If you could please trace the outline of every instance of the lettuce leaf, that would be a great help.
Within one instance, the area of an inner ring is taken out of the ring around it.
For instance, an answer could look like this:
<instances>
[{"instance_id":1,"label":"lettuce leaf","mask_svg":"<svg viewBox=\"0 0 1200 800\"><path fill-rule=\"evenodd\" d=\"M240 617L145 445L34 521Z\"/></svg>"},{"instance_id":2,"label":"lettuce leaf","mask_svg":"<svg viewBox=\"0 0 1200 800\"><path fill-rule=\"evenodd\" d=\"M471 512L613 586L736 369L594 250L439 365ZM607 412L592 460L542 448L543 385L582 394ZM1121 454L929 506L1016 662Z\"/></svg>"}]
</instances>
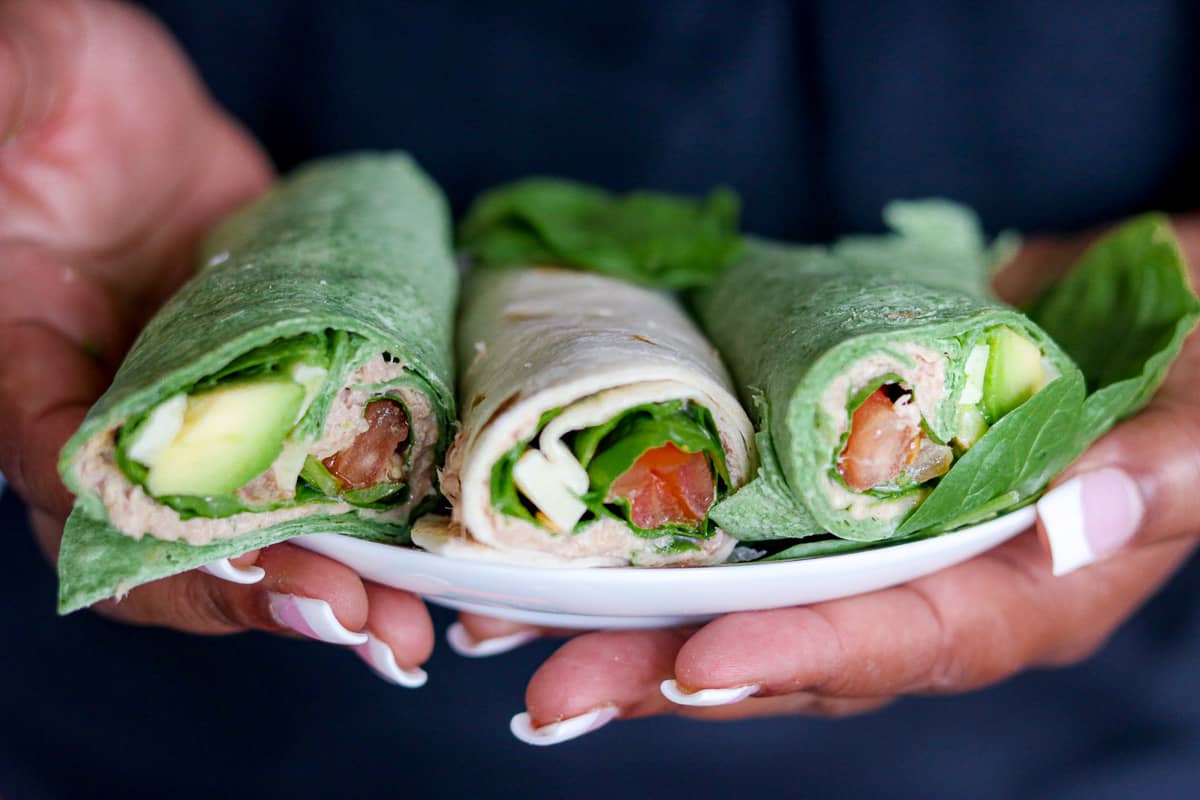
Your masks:
<instances>
[{"instance_id":1,"label":"lettuce leaf","mask_svg":"<svg viewBox=\"0 0 1200 800\"><path fill-rule=\"evenodd\" d=\"M488 266L531 265L574 266L657 288L680 289L709 284L738 254L741 245L737 230L740 200L731 190L717 189L701 200L650 192L636 192L618 197L591 186L560 179L532 178L495 188L474 201L459 229L460 245L477 263Z\"/></svg>"},{"instance_id":2,"label":"lettuce leaf","mask_svg":"<svg viewBox=\"0 0 1200 800\"><path fill-rule=\"evenodd\" d=\"M630 504L622 499L611 502L606 500L611 483L625 472L648 450L671 442L687 453L705 452L717 476L717 497L721 496L729 483L723 450L710 413L702 407L680 401L646 404L628 409L602 424L578 431L569 439L572 452L589 473L589 490L581 499L592 514L580 521L581 526L602 515L618 518L639 536L656 539L666 535L706 538L712 535L712 526L707 518L700 524L675 524L653 529L643 529L632 523ZM519 492L512 475L516 462L530 446L528 441L516 445L496 462L491 473L491 502L496 511L539 525L534 508ZM537 428L538 432L560 411L555 410L544 415ZM696 545L678 540L669 547L689 549Z\"/></svg>"},{"instance_id":3,"label":"lettuce leaf","mask_svg":"<svg viewBox=\"0 0 1200 800\"><path fill-rule=\"evenodd\" d=\"M973 447L964 453L926 499L901 525L896 535L901 537L939 526L968 515L978 522L976 512L998 498L1007 498L1008 503L990 509L993 514L998 514L1041 492L1053 477L1074 460L1088 436L1082 428L1083 378L1076 370L1060 377L1000 419Z\"/></svg>"},{"instance_id":4,"label":"lettuce leaf","mask_svg":"<svg viewBox=\"0 0 1200 800\"><path fill-rule=\"evenodd\" d=\"M1055 338L1079 365L1090 393L1085 403L1085 428L1097 437L1119 419L1140 409L1150 398L1200 316L1200 303L1190 287L1186 264L1180 252L1168 219L1162 214L1147 214L1126 223L1091 248L1067 277L1045 293L1027 309L1027 314Z\"/></svg>"},{"instance_id":5,"label":"lettuce leaf","mask_svg":"<svg viewBox=\"0 0 1200 800\"><path fill-rule=\"evenodd\" d=\"M581 431L574 438L571 449L590 475L590 493L604 496L613 482L631 467L648 450L670 443L687 453L706 452L718 476L728 482L723 452L710 415L706 409L674 401L642 405L628 410L603 425Z\"/></svg>"}]
</instances>

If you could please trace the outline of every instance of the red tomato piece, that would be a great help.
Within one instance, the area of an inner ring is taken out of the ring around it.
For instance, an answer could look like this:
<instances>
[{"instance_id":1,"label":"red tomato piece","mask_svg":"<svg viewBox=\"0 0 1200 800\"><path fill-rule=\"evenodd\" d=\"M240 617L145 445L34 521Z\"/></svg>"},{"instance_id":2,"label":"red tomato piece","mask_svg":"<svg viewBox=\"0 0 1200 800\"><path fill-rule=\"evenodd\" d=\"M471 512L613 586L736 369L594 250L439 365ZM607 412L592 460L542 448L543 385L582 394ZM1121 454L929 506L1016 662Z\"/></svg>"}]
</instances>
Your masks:
<instances>
[{"instance_id":1,"label":"red tomato piece","mask_svg":"<svg viewBox=\"0 0 1200 800\"><path fill-rule=\"evenodd\" d=\"M715 500L715 484L711 467L704 453L686 453L669 443L647 451L624 473L615 480L609 490L610 497L624 498L630 502L632 521L636 526L647 529L657 528L669 523L693 523L702 520Z\"/></svg>"},{"instance_id":2,"label":"red tomato piece","mask_svg":"<svg viewBox=\"0 0 1200 800\"><path fill-rule=\"evenodd\" d=\"M919 449L921 432L920 427L903 417L881 388L870 395L855 411L852 417L850 432L845 448L838 457L837 468L848 486L858 491L863 491L895 479L906 464L910 463Z\"/></svg>"},{"instance_id":3,"label":"red tomato piece","mask_svg":"<svg viewBox=\"0 0 1200 800\"><path fill-rule=\"evenodd\" d=\"M357 436L351 445L327 458L322 462L347 491L366 488L386 481L398 479L399 460L394 458L409 435L409 424L406 415L400 403L390 400L380 400L368 404L365 416L368 423L368 429Z\"/></svg>"}]
</instances>

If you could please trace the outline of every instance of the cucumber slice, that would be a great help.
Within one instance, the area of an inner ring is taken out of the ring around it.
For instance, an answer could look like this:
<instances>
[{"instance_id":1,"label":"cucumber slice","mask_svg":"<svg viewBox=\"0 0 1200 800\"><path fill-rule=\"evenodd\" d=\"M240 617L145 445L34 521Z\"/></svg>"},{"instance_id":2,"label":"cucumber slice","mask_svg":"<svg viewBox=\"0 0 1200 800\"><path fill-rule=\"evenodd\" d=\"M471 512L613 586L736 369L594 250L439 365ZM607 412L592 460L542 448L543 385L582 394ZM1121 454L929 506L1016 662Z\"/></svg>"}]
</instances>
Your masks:
<instances>
[{"instance_id":1,"label":"cucumber slice","mask_svg":"<svg viewBox=\"0 0 1200 800\"><path fill-rule=\"evenodd\" d=\"M1040 347L1009 327L999 327L990 334L990 351L984 380L982 409L989 424L993 424L1006 414L1020 405L1047 384Z\"/></svg>"}]
</instances>

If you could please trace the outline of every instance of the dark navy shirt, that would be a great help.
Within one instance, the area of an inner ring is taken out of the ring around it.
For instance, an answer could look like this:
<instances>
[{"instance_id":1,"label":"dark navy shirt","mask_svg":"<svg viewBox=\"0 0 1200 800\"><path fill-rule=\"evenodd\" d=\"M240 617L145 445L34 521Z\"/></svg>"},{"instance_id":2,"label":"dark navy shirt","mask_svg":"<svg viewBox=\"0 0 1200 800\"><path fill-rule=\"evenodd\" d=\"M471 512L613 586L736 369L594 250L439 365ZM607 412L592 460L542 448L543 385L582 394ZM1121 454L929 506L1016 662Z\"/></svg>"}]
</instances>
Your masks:
<instances>
[{"instance_id":1,"label":"dark navy shirt","mask_svg":"<svg viewBox=\"0 0 1200 800\"><path fill-rule=\"evenodd\" d=\"M533 173L565 175L619 189L644 187L699 192L721 182L742 192L747 227L760 233L810 239L879 226L879 207L891 198L940 195L971 204L991 229L1069 230L1150 208L1200 207L1200 54L1196 6L1167 0L1066 2L689 2L685 0L521 3L157 0L147 3L177 36L217 98L257 135L283 170L313 156L363 147L409 149L445 187L458 210L490 184ZM1200 564L1192 562L1095 657L1077 668L1034 672L968 696L902 701L872 716L834 722L793 717L715 725L668 719L624 722L551 750L527 748L508 735L507 718L523 707L523 683L554 645L542 643L491 660L463 661L439 646L426 688L411 692L383 683L343 649L255 634L213 639L121 626L87 613L55 618L53 577L32 543L15 497L1 500L0 791L5 798L487 796L602 798L675 797L1107 798L1196 796L1200 786Z\"/></svg>"}]
</instances>

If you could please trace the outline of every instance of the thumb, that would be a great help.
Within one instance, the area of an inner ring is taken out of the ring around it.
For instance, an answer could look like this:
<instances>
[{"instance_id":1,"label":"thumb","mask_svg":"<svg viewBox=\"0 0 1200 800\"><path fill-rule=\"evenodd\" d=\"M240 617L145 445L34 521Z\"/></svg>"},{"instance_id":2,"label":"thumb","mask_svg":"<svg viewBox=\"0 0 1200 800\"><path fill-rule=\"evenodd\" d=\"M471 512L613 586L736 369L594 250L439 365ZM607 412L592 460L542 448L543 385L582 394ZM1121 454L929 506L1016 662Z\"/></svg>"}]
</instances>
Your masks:
<instances>
[{"instance_id":1,"label":"thumb","mask_svg":"<svg viewBox=\"0 0 1200 800\"><path fill-rule=\"evenodd\" d=\"M1055 575L1068 573L1129 546L1141 546L1200 533L1200 409L1161 401L1114 429L1084 454L1037 504L1039 533L1051 556Z\"/></svg>"},{"instance_id":2,"label":"thumb","mask_svg":"<svg viewBox=\"0 0 1200 800\"><path fill-rule=\"evenodd\" d=\"M83 32L80 9L73 4L40 0L9 0L0 4L0 144L11 139L46 119L67 94L72 71L81 45Z\"/></svg>"}]
</instances>

